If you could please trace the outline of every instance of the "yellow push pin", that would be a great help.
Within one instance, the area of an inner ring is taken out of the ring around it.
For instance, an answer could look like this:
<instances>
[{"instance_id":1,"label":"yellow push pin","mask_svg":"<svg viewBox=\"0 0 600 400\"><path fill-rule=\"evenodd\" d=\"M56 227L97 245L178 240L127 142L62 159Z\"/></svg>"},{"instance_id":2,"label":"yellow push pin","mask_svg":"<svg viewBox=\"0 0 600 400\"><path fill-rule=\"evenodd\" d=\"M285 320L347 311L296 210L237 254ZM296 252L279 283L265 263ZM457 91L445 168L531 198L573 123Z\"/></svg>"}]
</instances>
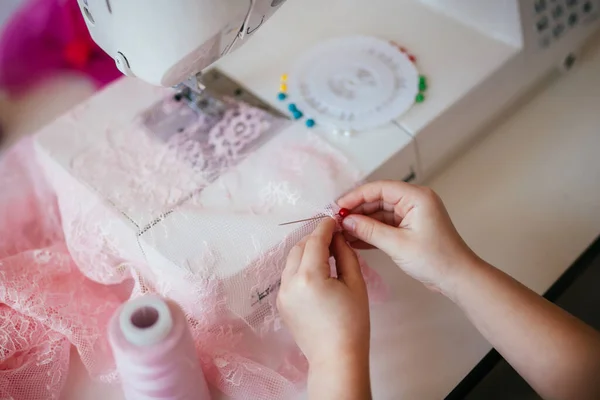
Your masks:
<instances>
[{"instance_id":1,"label":"yellow push pin","mask_svg":"<svg viewBox=\"0 0 600 400\"><path fill-rule=\"evenodd\" d=\"M288 78L288 75L287 74L283 74L282 76L281 74L281 82L283 83L287 82Z\"/></svg>"},{"instance_id":2,"label":"yellow push pin","mask_svg":"<svg viewBox=\"0 0 600 400\"><path fill-rule=\"evenodd\" d=\"M280 92L284 92L283 93L287 92L288 86L287 88L287 84L283 83L280 86Z\"/></svg>"}]
</instances>

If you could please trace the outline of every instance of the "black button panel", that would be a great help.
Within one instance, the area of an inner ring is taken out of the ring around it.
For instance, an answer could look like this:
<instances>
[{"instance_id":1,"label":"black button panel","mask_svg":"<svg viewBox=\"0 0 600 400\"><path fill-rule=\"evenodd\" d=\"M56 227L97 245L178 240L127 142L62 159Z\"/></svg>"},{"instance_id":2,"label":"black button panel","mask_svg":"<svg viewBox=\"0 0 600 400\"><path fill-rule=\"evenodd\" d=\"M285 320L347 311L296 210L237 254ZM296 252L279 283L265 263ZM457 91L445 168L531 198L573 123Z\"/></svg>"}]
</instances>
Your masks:
<instances>
[{"instance_id":1,"label":"black button panel","mask_svg":"<svg viewBox=\"0 0 600 400\"><path fill-rule=\"evenodd\" d=\"M539 35L538 41L540 48L545 48L551 46L553 42L560 40L568 34L569 30L574 29L581 24L585 24L595 20L600 16L600 0L533 0L532 2L535 19L534 29Z\"/></svg>"}]
</instances>

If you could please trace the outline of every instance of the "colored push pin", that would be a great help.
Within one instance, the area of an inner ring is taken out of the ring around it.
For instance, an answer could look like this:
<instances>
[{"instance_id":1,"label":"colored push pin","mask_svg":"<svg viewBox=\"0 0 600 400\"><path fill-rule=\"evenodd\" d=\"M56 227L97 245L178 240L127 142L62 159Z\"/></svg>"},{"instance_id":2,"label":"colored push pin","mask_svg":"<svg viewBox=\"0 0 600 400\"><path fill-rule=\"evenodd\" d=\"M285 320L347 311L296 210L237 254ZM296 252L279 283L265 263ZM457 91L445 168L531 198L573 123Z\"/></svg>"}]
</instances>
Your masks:
<instances>
[{"instance_id":1,"label":"colored push pin","mask_svg":"<svg viewBox=\"0 0 600 400\"><path fill-rule=\"evenodd\" d=\"M302 118L303 117L303 113L299 110L298 110L297 106L293 103L292 103L288 105L289 112L290 111L292 114L293 118L297 120Z\"/></svg>"},{"instance_id":2,"label":"colored push pin","mask_svg":"<svg viewBox=\"0 0 600 400\"><path fill-rule=\"evenodd\" d=\"M313 128L316 124L316 122L312 119L307 119L306 122L306 126L309 128Z\"/></svg>"},{"instance_id":3,"label":"colored push pin","mask_svg":"<svg viewBox=\"0 0 600 400\"><path fill-rule=\"evenodd\" d=\"M286 100L288 96L287 93L288 88L287 83L288 76L285 74L281 76L280 92L278 94L278 98L281 102L282 101Z\"/></svg>"},{"instance_id":4,"label":"colored push pin","mask_svg":"<svg viewBox=\"0 0 600 400\"><path fill-rule=\"evenodd\" d=\"M427 90L428 86L426 77L422 75L419 79L419 90L423 92Z\"/></svg>"},{"instance_id":5,"label":"colored push pin","mask_svg":"<svg viewBox=\"0 0 600 400\"><path fill-rule=\"evenodd\" d=\"M350 214L350 210L345 208L341 208L338 213L338 214L342 219L342 220L349 216Z\"/></svg>"},{"instance_id":6,"label":"colored push pin","mask_svg":"<svg viewBox=\"0 0 600 400\"><path fill-rule=\"evenodd\" d=\"M409 60L413 63L416 63L417 59L416 56L412 55L410 55L408 56Z\"/></svg>"},{"instance_id":7,"label":"colored push pin","mask_svg":"<svg viewBox=\"0 0 600 400\"><path fill-rule=\"evenodd\" d=\"M424 102L425 98L424 94L422 93L418 93L415 99L415 100L417 103L421 103Z\"/></svg>"},{"instance_id":8,"label":"colored push pin","mask_svg":"<svg viewBox=\"0 0 600 400\"><path fill-rule=\"evenodd\" d=\"M294 221L285 223L279 224L279 226L285 226L303 222L307 222L317 220L323 219L331 216L327 215L321 215L316 217L299 220ZM350 215L350 210L349 210L345 208L341 208L338 213L339 214L336 215L340 217L342 221L347 217Z\"/></svg>"}]
</instances>

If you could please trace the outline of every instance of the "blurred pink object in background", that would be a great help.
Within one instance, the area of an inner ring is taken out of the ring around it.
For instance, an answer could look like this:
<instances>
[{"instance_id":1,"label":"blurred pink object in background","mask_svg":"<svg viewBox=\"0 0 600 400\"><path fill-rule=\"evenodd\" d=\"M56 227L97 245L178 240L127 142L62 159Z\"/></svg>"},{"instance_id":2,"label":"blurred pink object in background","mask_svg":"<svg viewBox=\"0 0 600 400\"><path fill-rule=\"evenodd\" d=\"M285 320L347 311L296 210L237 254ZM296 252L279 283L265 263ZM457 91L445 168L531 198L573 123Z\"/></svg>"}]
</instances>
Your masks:
<instances>
[{"instance_id":1,"label":"blurred pink object in background","mask_svg":"<svg viewBox=\"0 0 600 400\"><path fill-rule=\"evenodd\" d=\"M99 88L118 78L120 74L110 56L104 53L92 40L87 29L76 0L31 0L25 2L16 12L5 26L0 39L0 88L13 94L21 92L40 81L60 72L70 71L88 75Z\"/></svg>"}]
</instances>

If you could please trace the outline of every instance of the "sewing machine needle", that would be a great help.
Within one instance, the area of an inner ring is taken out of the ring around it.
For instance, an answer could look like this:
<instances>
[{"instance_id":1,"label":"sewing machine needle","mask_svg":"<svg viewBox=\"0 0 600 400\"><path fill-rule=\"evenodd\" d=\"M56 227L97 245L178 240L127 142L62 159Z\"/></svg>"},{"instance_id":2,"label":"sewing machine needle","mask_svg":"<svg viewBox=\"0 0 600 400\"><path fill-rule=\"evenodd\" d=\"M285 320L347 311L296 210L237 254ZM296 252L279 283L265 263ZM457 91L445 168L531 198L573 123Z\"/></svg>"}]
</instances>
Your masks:
<instances>
[{"instance_id":1,"label":"sewing machine needle","mask_svg":"<svg viewBox=\"0 0 600 400\"><path fill-rule=\"evenodd\" d=\"M298 223L305 222L322 219L325 218L329 217L329 215L321 215L323 216L319 216L311 218L299 220L294 221L285 223L279 224L279 226L284 226Z\"/></svg>"}]
</instances>

